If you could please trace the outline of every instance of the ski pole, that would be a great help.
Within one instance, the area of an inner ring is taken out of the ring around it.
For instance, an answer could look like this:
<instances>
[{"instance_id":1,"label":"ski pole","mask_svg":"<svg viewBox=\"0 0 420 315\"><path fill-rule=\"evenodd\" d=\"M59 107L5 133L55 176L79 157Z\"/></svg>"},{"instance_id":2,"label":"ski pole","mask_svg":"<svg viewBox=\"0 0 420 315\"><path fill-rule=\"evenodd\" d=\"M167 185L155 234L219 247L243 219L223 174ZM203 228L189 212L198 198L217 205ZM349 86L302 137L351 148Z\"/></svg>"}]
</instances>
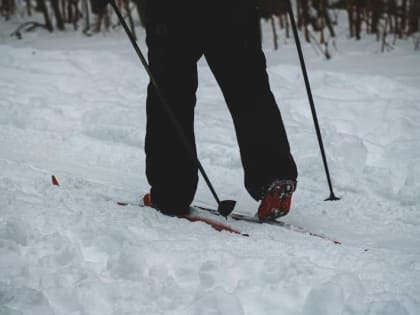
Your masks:
<instances>
[{"instance_id":1,"label":"ski pole","mask_svg":"<svg viewBox=\"0 0 420 315\"><path fill-rule=\"evenodd\" d=\"M233 211L236 203L234 200L220 200L214 188L201 163L196 155L183 130L179 122L176 118L170 106L158 84L144 56L136 42L136 40L131 32L114 0L108 0L108 1L114 10L130 41L150 79L150 81L161 103L178 135L181 139L185 148L191 155L193 161L197 166L206 183L217 203L219 213L226 217Z\"/></svg>"},{"instance_id":2,"label":"ski pole","mask_svg":"<svg viewBox=\"0 0 420 315\"><path fill-rule=\"evenodd\" d=\"M325 152L322 139L319 125L314 102L312 94L305 64L302 50L297 29L296 23L294 17L292 6L290 0L287 0L288 7L288 11L291 22L296 45L299 57L301 67L304 79L309 101L314 122L317 136L322 157L330 192L330 196L326 200L338 200L341 198L335 197L333 189L331 179L329 171Z\"/></svg>"}]
</instances>

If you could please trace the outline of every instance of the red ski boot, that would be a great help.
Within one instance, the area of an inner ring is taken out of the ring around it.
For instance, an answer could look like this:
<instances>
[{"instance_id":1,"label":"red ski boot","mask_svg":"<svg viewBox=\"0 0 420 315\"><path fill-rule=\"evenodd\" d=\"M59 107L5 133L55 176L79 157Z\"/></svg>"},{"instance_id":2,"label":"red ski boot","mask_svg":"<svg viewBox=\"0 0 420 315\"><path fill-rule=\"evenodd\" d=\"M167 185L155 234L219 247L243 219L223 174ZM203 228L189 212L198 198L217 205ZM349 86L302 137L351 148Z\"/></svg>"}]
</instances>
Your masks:
<instances>
[{"instance_id":1,"label":"red ski boot","mask_svg":"<svg viewBox=\"0 0 420 315\"><path fill-rule=\"evenodd\" d=\"M257 215L260 221L266 221L273 220L279 217L287 215L290 209L292 197L292 195L296 188L296 181L292 180L276 180L270 185L265 194L258 209Z\"/></svg>"}]
</instances>

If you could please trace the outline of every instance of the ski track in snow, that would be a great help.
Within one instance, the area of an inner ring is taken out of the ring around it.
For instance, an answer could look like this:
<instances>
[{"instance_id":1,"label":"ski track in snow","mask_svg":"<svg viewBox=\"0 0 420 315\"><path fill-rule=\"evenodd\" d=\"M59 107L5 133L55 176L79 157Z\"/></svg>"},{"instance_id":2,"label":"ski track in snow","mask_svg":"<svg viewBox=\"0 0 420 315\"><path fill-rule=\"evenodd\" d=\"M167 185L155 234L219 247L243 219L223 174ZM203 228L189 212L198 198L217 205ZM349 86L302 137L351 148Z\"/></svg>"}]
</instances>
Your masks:
<instances>
[{"instance_id":1,"label":"ski track in snow","mask_svg":"<svg viewBox=\"0 0 420 315\"><path fill-rule=\"evenodd\" d=\"M420 313L420 208L420 55L402 43L391 54L372 53L372 42L342 43L348 50L337 52L331 62L322 61L307 45L308 68L335 189L342 201L326 203L327 187L302 78L291 41L278 52L267 50L270 80L280 107L300 173L292 213L284 221L339 239L343 246L276 227L235 222L228 223L252 236L248 238L213 231L206 225L163 216L147 208L116 206L116 200L136 202L148 188L144 174L145 93L148 80L126 39L119 33L87 39L64 33L66 41L41 32L21 42L2 36L0 43L0 315L220 314L373 315L415 315ZM251 214L258 206L243 189L241 163L231 120L220 92L206 64L200 61L196 131L199 155L222 198L238 199L237 209ZM211 196L201 180L196 199L212 205ZM51 174L58 176L61 187L51 186Z\"/></svg>"}]
</instances>

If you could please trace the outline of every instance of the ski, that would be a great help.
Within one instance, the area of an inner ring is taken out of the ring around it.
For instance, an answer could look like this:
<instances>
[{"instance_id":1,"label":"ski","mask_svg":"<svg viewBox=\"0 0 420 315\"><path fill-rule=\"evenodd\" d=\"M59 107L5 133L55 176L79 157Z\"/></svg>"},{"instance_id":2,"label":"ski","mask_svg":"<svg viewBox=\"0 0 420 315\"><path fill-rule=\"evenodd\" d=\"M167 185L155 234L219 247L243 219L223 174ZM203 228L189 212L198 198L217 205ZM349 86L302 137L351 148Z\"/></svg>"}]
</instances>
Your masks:
<instances>
[{"instance_id":1,"label":"ski","mask_svg":"<svg viewBox=\"0 0 420 315\"><path fill-rule=\"evenodd\" d=\"M207 217L200 213L201 209L194 206L190 208L190 213L185 215L177 216L172 216L180 219L184 219L191 222L200 222L204 223L208 225L215 230L220 232L224 231L243 236L249 237L249 234L243 233L237 229L232 227L229 225L221 222L212 218ZM136 204L125 202L116 202L117 205L122 206L138 206L144 208L149 208L159 212L159 211L151 207L140 204ZM214 213L206 212L212 215Z\"/></svg>"},{"instance_id":2,"label":"ski","mask_svg":"<svg viewBox=\"0 0 420 315\"><path fill-rule=\"evenodd\" d=\"M202 222L210 226L217 231L225 231L243 236L249 237L249 234L243 233L239 230L227 224L206 216L203 214L209 214L213 216L224 218L217 210L206 206L196 205L191 207L191 213L177 218L189 220L191 222ZM342 244L341 242L320 233L314 233L302 227L293 225L280 220L260 221L257 217L242 213L234 212L228 216L234 220L257 224L267 224L280 227L292 231L326 240L338 245ZM120 206L127 206L129 205L143 207L147 207L139 203L138 204L134 203L113 201ZM57 179L53 174L52 179L52 186L60 186Z\"/></svg>"},{"instance_id":3,"label":"ski","mask_svg":"<svg viewBox=\"0 0 420 315\"><path fill-rule=\"evenodd\" d=\"M237 221L242 221L251 223L256 224L267 224L280 227L292 231L320 238L334 243L335 244L339 245L343 244L339 241L321 233L312 232L302 227L293 225L279 220L261 221L255 216L248 215L243 213L234 212L229 216L233 219ZM198 209L205 212L210 213L217 216L222 216L217 210L208 207L200 206L195 205L194 208Z\"/></svg>"},{"instance_id":4,"label":"ski","mask_svg":"<svg viewBox=\"0 0 420 315\"><path fill-rule=\"evenodd\" d=\"M260 221L257 217L242 213L234 212L229 215L229 217L236 221L241 221L254 224L267 224L283 228L295 232L319 238L333 243L340 246L343 243L339 241L321 233L316 233L308 230L302 227L298 226L278 220ZM198 221L206 223L218 231L226 231L245 236L249 236L249 234L243 233L227 224L218 221L204 216L202 215L205 213L218 217L224 217L215 209L208 207L197 205L193 205L191 208L192 213L190 215L179 217L194 222ZM147 207L141 204L136 204L124 202L117 202L118 205L123 206L132 205L134 206Z\"/></svg>"},{"instance_id":5,"label":"ski","mask_svg":"<svg viewBox=\"0 0 420 315\"><path fill-rule=\"evenodd\" d=\"M189 214L181 216L178 216L178 218L187 220L191 222L201 222L207 224L215 230L220 232L224 231L243 236L249 237L249 235L238 230L232 227L213 218L209 218L197 212L199 211L196 207L191 207L191 210ZM120 202L108 199L110 201L114 202L120 206L126 206L130 205L134 206L138 206L146 208L152 208L139 203L138 204L127 202ZM56 176L52 175L51 178L51 182L53 186L59 187L60 184ZM159 210L153 209L157 211Z\"/></svg>"}]
</instances>

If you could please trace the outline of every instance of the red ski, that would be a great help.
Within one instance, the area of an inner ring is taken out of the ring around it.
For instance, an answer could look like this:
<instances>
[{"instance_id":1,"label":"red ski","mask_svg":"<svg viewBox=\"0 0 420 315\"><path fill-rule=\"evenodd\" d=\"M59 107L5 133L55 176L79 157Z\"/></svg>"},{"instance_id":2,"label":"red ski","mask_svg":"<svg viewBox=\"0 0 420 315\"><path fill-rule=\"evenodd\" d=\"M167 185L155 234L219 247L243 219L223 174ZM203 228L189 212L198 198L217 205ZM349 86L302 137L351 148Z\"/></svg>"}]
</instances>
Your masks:
<instances>
[{"instance_id":1,"label":"red ski","mask_svg":"<svg viewBox=\"0 0 420 315\"><path fill-rule=\"evenodd\" d=\"M190 213L186 215L174 216L181 219L185 219L191 222L202 222L208 225L217 231L225 231L236 234L249 237L249 235L238 230L226 224L214 219L207 217L200 213L200 209L195 207L191 207ZM140 204L135 204L124 202L116 202L120 206L126 206L130 205L135 206L139 206L144 208L148 208L159 211L149 206L147 206Z\"/></svg>"},{"instance_id":2,"label":"red ski","mask_svg":"<svg viewBox=\"0 0 420 315\"><path fill-rule=\"evenodd\" d=\"M186 215L179 216L177 217L181 219L185 219L191 222L202 222L210 226L217 231L225 231L236 234L244 236L250 236L234 228L215 219L209 218L204 215L200 215L193 206L190 213ZM134 204L126 202L115 202L120 206L127 206L129 205L145 207L146 208L147 206L139 204ZM52 175L51 180L53 186L60 186L59 182L56 176ZM149 207L152 209L157 210L151 207Z\"/></svg>"},{"instance_id":3,"label":"red ski","mask_svg":"<svg viewBox=\"0 0 420 315\"><path fill-rule=\"evenodd\" d=\"M259 221L258 217L236 212L231 214L230 217L234 220L260 224L267 224L276 226L284 228L288 230L308 235L316 237L333 242L335 244L339 245L343 244L339 241L329 237L323 234L319 233L312 232L302 227L293 225L279 220ZM217 210L207 207L201 206L194 206L194 208L198 209L205 212L210 213L217 216L222 216Z\"/></svg>"}]
</instances>

